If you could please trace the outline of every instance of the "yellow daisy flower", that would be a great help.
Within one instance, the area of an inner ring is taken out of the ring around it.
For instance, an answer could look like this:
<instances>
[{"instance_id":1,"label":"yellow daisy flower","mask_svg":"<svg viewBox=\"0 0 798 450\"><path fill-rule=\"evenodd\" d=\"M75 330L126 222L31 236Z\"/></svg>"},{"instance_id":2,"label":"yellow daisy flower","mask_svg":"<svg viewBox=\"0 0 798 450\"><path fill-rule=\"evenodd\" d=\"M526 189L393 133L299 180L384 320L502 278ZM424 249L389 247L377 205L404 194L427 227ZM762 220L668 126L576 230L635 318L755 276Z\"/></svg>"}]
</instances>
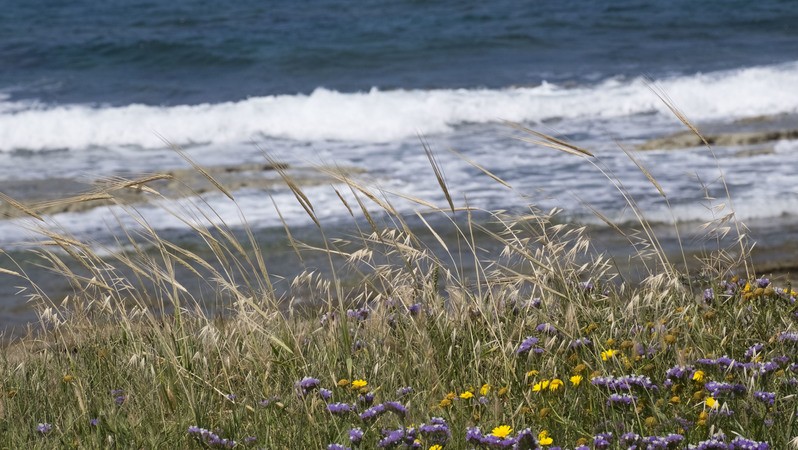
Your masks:
<instances>
[{"instance_id":1,"label":"yellow daisy flower","mask_svg":"<svg viewBox=\"0 0 798 450\"><path fill-rule=\"evenodd\" d=\"M712 397L708 397L704 400L706 404L709 408L714 409L718 408L719 404L717 400Z\"/></svg>"},{"instance_id":2,"label":"yellow daisy flower","mask_svg":"<svg viewBox=\"0 0 798 450\"><path fill-rule=\"evenodd\" d=\"M367 386L368 382L367 381L362 379L358 379L351 382L351 387L354 389L359 389Z\"/></svg>"},{"instance_id":3,"label":"yellow daisy flower","mask_svg":"<svg viewBox=\"0 0 798 450\"><path fill-rule=\"evenodd\" d=\"M474 394L470 391L466 391L462 393L458 396L462 399L470 399L474 397Z\"/></svg>"},{"instance_id":4,"label":"yellow daisy flower","mask_svg":"<svg viewBox=\"0 0 798 450\"><path fill-rule=\"evenodd\" d=\"M548 388L550 381L548 380L543 380L533 385L532 390L534 392L539 392Z\"/></svg>"},{"instance_id":5,"label":"yellow daisy flower","mask_svg":"<svg viewBox=\"0 0 798 450\"><path fill-rule=\"evenodd\" d=\"M608 350L601 352L600 356L603 361L606 361L610 359L615 356L618 352L617 350L612 349L608 349Z\"/></svg>"},{"instance_id":6,"label":"yellow daisy flower","mask_svg":"<svg viewBox=\"0 0 798 450\"><path fill-rule=\"evenodd\" d=\"M556 379L556 378L551 380L549 386L549 390L554 391L555 391L561 387L562 387L564 383L561 379Z\"/></svg>"},{"instance_id":7,"label":"yellow daisy flower","mask_svg":"<svg viewBox=\"0 0 798 450\"><path fill-rule=\"evenodd\" d=\"M702 382L704 379L705 374L703 371L699 370L698 370L693 374L692 379L693 380L697 382Z\"/></svg>"},{"instance_id":8,"label":"yellow daisy flower","mask_svg":"<svg viewBox=\"0 0 798 450\"><path fill-rule=\"evenodd\" d=\"M538 439L539 445L544 446L548 446L552 444L553 442L553 438L549 437L548 432L547 430L543 430L538 434Z\"/></svg>"},{"instance_id":9,"label":"yellow daisy flower","mask_svg":"<svg viewBox=\"0 0 798 450\"><path fill-rule=\"evenodd\" d=\"M583 376L579 375L575 375L569 378L572 385L577 386L582 382L583 378Z\"/></svg>"},{"instance_id":10,"label":"yellow daisy flower","mask_svg":"<svg viewBox=\"0 0 798 450\"><path fill-rule=\"evenodd\" d=\"M487 396L491 389L491 385L486 383L485 385L484 383L480 389L480 394L483 396Z\"/></svg>"},{"instance_id":11,"label":"yellow daisy flower","mask_svg":"<svg viewBox=\"0 0 798 450\"><path fill-rule=\"evenodd\" d=\"M510 426L506 425L501 425L501 426L494 428L491 433L494 436L502 439L508 436L512 432L512 428Z\"/></svg>"}]
</instances>

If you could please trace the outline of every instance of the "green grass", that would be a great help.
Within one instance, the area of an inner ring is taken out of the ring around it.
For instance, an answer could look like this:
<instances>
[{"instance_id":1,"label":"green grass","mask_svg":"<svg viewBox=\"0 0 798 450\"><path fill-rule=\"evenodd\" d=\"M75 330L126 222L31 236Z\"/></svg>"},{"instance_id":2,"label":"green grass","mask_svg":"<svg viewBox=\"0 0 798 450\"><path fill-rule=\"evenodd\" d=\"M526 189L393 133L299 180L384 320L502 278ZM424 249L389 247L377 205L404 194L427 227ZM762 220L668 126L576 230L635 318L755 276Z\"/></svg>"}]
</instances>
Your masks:
<instances>
[{"instance_id":1,"label":"green grass","mask_svg":"<svg viewBox=\"0 0 798 450\"><path fill-rule=\"evenodd\" d=\"M365 433L359 448L374 448L387 430L404 429L424 450L439 442L420 427L439 416L450 430L445 449L474 448L466 441L468 430L478 426L483 437L505 424L512 439L525 429L548 446L593 448L596 434L613 432L610 448L627 448L618 441L624 432L647 436L683 435L683 440L671 448L683 448L724 432L728 444L738 435L785 449L798 432L795 414L798 389L798 344L792 341L797 319L791 286L759 282L746 259L746 237L728 216L711 225L721 234L729 233L741 257L730 261L721 239L704 270L688 272L684 264L671 263L634 201L618 182L619 189L640 219L638 235L629 237L636 265L648 275L639 283L626 283L606 255L596 254L583 228L556 222L556 216L531 208L524 215L482 211L489 219L472 219L477 212L454 203L432 152L427 151L448 203L440 209L421 199L411 199L426 209L415 229L384 197L344 175L330 172L361 203L346 205L364 216L349 242L324 237L324 245L311 247L291 239L296 254L319 253L329 259L329 272L303 272L279 295L253 234L237 234L224 226L192 226L205 252L176 246L149 229L127 234L125 251L100 255L89 244L42 230L57 248L36 250L47 266L70 281L75 292L65 300L51 298L18 268L4 273L30 282L28 293L40 309L40 328L4 349L0 358L0 447L7 448L201 448L212 445L188 431L195 426L253 448L325 448L332 442L351 446L348 431L357 426ZM178 268L215 287L228 313L209 314L175 274ZM614 391L596 384L604 377L645 376L658 387ZM602 169L591 153L545 135L533 134L544 145L573 153ZM387 411L374 420L362 419L370 395L374 405L399 400L408 413ZM284 173L286 182L314 220L311 199ZM740 385L743 392L712 394L713 381ZM338 417L326 409L332 403L350 404L356 411ZM612 393L634 394L633 403L608 405ZM725 356L738 362L729 366L699 362ZM759 390L775 394L772 406L754 397ZM520 345L530 336L538 339L530 351L519 353ZM669 369L685 366L683 377L666 380ZM304 393L297 384L307 376L318 380ZM165 213L190 217L190 213L167 208ZM430 226L432 215L449 224ZM507 184L477 165L492 180ZM573 347L578 338L591 344ZM370 214L376 204L382 215Z\"/></svg>"}]
</instances>

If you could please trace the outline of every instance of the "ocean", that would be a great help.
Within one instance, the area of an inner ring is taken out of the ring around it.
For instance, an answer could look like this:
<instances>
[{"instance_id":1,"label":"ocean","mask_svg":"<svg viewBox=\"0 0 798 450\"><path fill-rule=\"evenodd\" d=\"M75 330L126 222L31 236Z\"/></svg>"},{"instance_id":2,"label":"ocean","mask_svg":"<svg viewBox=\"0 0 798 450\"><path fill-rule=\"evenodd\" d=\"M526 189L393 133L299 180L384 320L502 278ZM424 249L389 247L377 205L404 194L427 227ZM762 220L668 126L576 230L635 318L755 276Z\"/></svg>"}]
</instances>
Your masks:
<instances>
[{"instance_id":1,"label":"ocean","mask_svg":"<svg viewBox=\"0 0 798 450\"><path fill-rule=\"evenodd\" d=\"M599 1L361 1L321 0L310 2L177 0L51 1L5 2L0 21L0 190L23 201L62 193L69 180L89 181L110 176L124 177L189 167L169 145L176 145L205 167L264 163L264 154L291 167L334 166L349 168L379 188L446 205L421 141L425 141L435 152L456 204L492 210L523 210L531 203L543 209L562 208L564 220L601 224L586 204L618 222L635 220L624 198L608 177L620 180L652 223L701 223L718 217L727 182L738 219L798 226L798 141L791 135L746 145L649 150L636 155L666 190L668 203L619 147L634 149L652 139L686 130L657 94L662 93L701 129L716 132L798 129L798 6L791 0L646 2L633 0ZM238 207L220 193L203 193L203 200L229 225L262 229L311 226L312 222L289 190L276 184L268 187L242 187L234 192ZM137 223L120 216L119 207L103 207L48 215L48 226L82 237L112 241L120 221L135 229ZM305 188L320 221L333 226L352 220L331 183L318 180ZM524 142L506 120L566 139L596 154L591 161ZM36 239L31 218L0 219L0 244L7 250ZM186 229L187 225L154 205L137 208L153 229L167 231ZM447 150L454 149L512 185L510 191ZM395 207L409 213L419 206L393 196Z\"/></svg>"}]
</instances>

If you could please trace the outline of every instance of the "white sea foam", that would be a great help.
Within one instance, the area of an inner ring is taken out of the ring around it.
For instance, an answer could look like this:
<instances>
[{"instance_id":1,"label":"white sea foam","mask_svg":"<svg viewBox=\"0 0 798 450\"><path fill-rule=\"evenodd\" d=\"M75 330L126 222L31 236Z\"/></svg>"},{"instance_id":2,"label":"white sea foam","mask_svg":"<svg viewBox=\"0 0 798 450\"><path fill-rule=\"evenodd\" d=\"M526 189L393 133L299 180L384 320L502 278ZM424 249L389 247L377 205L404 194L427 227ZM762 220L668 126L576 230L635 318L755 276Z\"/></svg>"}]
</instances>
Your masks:
<instances>
[{"instance_id":1,"label":"white sea foam","mask_svg":"<svg viewBox=\"0 0 798 450\"><path fill-rule=\"evenodd\" d=\"M19 149L35 150L133 146L143 148L164 148L164 139L182 145L201 143L224 145L250 142L269 137L306 141L390 142L414 136L419 132L428 135L450 131L459 124L493 122L504 119L513 121L536 122L554 118L610 118L649 113L671 114L642 78L628 80L611 79L589 87L566 88L548 83L535 87L518 87L502 89L377 90L355 93L343 93L320 88L308 95L283 95L258 97L236 102L162 107L139 105L113 107L85 105L44 105L39 103L13 102L0 98L0 151ZM693 120L709 120L798 111L798 67L797 63L759 67L657 80L656 84Z\"/></svg>"}]
</instances>

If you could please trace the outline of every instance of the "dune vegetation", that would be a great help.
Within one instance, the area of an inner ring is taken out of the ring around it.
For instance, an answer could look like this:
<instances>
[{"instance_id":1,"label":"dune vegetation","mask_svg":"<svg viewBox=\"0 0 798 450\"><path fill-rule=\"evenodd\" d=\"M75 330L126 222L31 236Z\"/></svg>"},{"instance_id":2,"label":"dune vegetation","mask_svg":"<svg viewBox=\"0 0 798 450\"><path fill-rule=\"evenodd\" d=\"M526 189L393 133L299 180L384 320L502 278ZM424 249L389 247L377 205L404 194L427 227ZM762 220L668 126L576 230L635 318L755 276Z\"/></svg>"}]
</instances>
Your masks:
<instances>
[{"instance_id":1,"label":"dune vegetation","mask_svg":"<svg viewBox=\"0 0 798 450\"><path fill-rule=\"evenodd\" d=\"M235 230L205 213L164 206L164 213L185 218L199 244L188 249L160 236L142 220L137 230L119 230L119 248L111 253L74 237L40 228L47 243L32 250L56 276L70 281L71 295L54 299L25 274L24 266L4 268L2 276L23 280L41 321L28 335L5 346L0 357L0 445L4 448L367 448L770 449L787 449L798 434L796 415L798 384L798 315L795 292L787 281L771 282L746 259L751 245L732 211L706 226L710 247L701 267L687 263L687 255L669 256L620 179L607 175L638 219L634 234L595 214L629 239L633 265L644 274L640 282L627 280L610 257L594 250L586 228L558 220L558 211L478 211L452 197L434 153L426 150L447 202L443 205L404 196L419 206L412 217L397 212L386 193L330 170L354 219L348 238L328 237L314 214L314 204L285 171L281 176L316 225L323 245L300 243L286 226L286 243L299 255L320 254L329 262L324 270L303 272L291 280L275 280L252 229ZM527 140L574 155L601 170L601 162L588 151L554 137L523 129ZM143 189L155 199L160 195L143 180L121 180L105 192L112 202L115 190ZM194 295L188 284L201 282L219 295L212 300ZM641 163L637 164L666 202L668 196ZM486 182L507 184L476 163ZM24 205L5 199L22 213L41 217ZM215 187L235 200L225 185Z\"/></svg>"}]
</instances>

